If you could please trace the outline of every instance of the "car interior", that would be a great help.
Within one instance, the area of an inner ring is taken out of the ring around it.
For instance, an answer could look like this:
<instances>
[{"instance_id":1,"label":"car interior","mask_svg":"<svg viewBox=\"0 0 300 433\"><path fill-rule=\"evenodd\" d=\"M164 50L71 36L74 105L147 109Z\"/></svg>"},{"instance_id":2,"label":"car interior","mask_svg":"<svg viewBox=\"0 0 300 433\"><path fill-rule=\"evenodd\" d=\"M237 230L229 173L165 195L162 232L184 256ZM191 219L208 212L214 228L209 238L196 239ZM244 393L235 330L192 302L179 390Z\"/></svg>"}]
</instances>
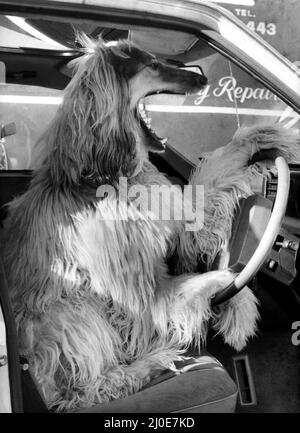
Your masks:
<instances>
[{"instance_id":1,"label":"car interior","mask_svg":"<svg viewBox=\"0 0 300 433\"><path fill-rule=\"evenodd\" d=\"M12 199L25 191L28 186L37 163L37 141L52 119L63 96L63 91L72 76L72 60L81 54L76 36L80 31L93 38L101 37L106 41L128 38L144 49L153 53L159 57L189 67L201 67L208 79L208 87L198 95L175 95L165 94L151 95L140 102L140 109L157 135L169 138L164 152L150 154L150 161L175 183L182 186L187 183L191 173L204 156L215 149L228 143L238 128L265 121L286 123L291 126L300 128L299 116L290 117L287 104L268 89L253 76L216 50L200 36L170 29L153 28L134 23L106 22L89 19L84 20L64 17L59 19L28 16L18 17L32 28L48 37L48 41L41 41L24 30L16 18L2 15L0 19L1 51L0 86L1 125L0 148L0 223L3 230L7 210L6 206ZM249 284L259 300L261 318L257 335L242 352L238 353L224 344L218 336L208 338L207 350L221 362L238 387L238 400L236 412L300 412L300 347L292 343L292 324L300 319L300 257L298 253L300 233L300 161L294 161L290 166L290 187L286 212L281 229L264 265ZM268 218L252 215L250 202L242 203L240 214L236 219L230 246L231 253L230 266L238 272L244 267L257 246L255 225L263 232ZM276 197L277 185L276 172L268 181L262 179L255 187L257 194L267 200L269 213ZM14 327L6 332L15 340ZM13 317L7 317L7 323L13 322ZM18 364L18 359L11 358L11 362Z\"/></svg>"}]
</instances>

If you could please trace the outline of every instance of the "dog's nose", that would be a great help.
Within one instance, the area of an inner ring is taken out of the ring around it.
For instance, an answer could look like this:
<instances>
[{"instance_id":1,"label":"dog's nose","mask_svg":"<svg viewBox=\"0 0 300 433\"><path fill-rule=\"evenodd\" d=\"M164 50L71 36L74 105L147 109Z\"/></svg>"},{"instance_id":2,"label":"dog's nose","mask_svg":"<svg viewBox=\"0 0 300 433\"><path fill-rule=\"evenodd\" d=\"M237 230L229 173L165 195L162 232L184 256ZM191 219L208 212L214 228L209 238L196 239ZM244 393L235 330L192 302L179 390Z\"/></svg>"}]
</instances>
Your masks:
<instances>
[{"instance_id":1,"label":"dog's nose","mask_svg":"<svg viewBox=\"0 0 300 433\"><path fill-rule=\"evenodd\" d=\"M200 75L199 78L200 78L200 82L202 85L206 85L208 82L208 78L204 75Z\"/></svg>"}]
</instances>

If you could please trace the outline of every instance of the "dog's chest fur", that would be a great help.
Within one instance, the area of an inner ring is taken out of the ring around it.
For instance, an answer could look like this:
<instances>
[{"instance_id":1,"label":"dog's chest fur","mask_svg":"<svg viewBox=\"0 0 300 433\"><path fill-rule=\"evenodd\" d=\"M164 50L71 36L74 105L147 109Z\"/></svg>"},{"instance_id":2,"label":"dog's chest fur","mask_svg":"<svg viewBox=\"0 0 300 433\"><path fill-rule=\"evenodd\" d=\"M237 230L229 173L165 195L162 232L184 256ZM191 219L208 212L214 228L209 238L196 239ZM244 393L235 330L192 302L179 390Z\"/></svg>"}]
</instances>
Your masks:
<instances>
[{"instance_id":1,"label":"dog's chest fur","mask_svg":"<svg viewBox=\"0 0 300 433\"><path fill-rule=\"evenodd\" d=\"M149 208L141 207L133 200L117 200L109 198L97 201L93 209L81 216L77 215L74 221L77 235L72 237L73 242L72 250L76 252L76 259L82 268L88 270L91 280L91 287L99 293L109 292L122 293L129 291L129 285L134 292L134 286L152 294L161 278L165 278L167 271L165 262L172 246L176 233L178 222L171 218L167 219L161 219L163 201L156 208L151 208L151 185L161 185L172 186L167 178L149 164L146 170L141 172L133 179L129 179L127 184L128 190L137 185L142 185L149 199ZM101 276L94 271L101 265Z\"/></svg>"}]
</instances>

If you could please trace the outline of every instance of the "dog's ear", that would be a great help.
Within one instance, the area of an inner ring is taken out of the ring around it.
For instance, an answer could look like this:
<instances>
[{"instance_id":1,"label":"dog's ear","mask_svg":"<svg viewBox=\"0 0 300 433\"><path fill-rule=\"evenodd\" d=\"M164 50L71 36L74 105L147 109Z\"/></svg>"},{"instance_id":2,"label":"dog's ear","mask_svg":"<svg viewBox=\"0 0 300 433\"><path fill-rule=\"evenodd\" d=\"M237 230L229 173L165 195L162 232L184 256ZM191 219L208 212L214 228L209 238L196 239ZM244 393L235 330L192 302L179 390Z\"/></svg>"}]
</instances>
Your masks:
<instances>
[{"instance_id":1,"label":"dog's ear","mask_svg":"<svg viewBox=\"0 0 300 433\"><path fill-rule=\"evenodd\" d=\"M63 175L67 181L79 184L83 178L91 178L100 182L106 181L111 182L117 181L120 176L130 176L136 168L136 156L135 121L134 116L130 109L130 101L128 81L114 71L113 65L109 62L110 50L103 42L100 41L89 46L85 55L76 60L76 72L66 89L63 104L54 122L53 129L49 133L55 135L54 151L56 163L60 166L61 174L59 174L59 168L52 168L59 179Z\"/></svg>"},{"instance_id":2,"label":"dog's ear","mask_svg":"<svg viewBox=\"0 0 300 433\"><path fill-rule=\"evenodd\" d=\"M133 113L130 109L130 103L129 84L127 79L124 75L117 74L114 68L110 62L111 54L106 48L104 52L105 57L103 59L103 51L96 53L95 64L92 68L93 69L89 75L87 84L89 97L91 101L89 108L89 122L94 141L93 156L95 164L94 168L98 176L112 181L117 180L121 176L126 176L130 177L136 166L136 141L135 134L136 122Z\"/></svg>"}]
</instances>

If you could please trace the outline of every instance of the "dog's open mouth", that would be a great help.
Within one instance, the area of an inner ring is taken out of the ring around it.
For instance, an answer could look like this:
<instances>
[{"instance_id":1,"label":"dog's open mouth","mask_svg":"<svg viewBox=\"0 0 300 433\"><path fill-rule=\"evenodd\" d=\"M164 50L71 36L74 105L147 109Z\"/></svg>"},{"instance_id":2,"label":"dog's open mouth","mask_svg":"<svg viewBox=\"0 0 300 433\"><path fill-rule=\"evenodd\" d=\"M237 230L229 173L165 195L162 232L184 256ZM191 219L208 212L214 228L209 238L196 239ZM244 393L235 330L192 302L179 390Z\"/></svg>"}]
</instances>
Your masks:
<instances>
[{"instance_id":1,"label":"dog's open mouth","mask_svg":"<svg viewBox=\"0 0 300 433\"><path fill-rule=\"evenodd\" d=\"M165 149L168 138L164 137L160 137L153 129L151 125L151 120L148 115L146 110L144 104L140 104L138 111L137 109L138 115L138 119L141 126L141 130L143 138L144 144L150 151L155 152L163 152Z\"/></svg>"},{"instance_id":2,"label":"dog's open mouth","mask_svg":"<svg viewBox=\"0 0 300 433\"><path fill-rule=\"evenodd\" d=\"M145 107L145 98L156 95L179 95L186 96L186 93L174 92L167 90L163 90L165 91L160 91L150 92L145 95L142 101L140 101L138 106L137 113L137 118L140 124L145 146L149 149L150 152L155 152L157 153L165 151L166 145L168 141L168 137L160 137L157 133L152 127L151 120L149 116Z\"/></svg>"}]
</instances>

